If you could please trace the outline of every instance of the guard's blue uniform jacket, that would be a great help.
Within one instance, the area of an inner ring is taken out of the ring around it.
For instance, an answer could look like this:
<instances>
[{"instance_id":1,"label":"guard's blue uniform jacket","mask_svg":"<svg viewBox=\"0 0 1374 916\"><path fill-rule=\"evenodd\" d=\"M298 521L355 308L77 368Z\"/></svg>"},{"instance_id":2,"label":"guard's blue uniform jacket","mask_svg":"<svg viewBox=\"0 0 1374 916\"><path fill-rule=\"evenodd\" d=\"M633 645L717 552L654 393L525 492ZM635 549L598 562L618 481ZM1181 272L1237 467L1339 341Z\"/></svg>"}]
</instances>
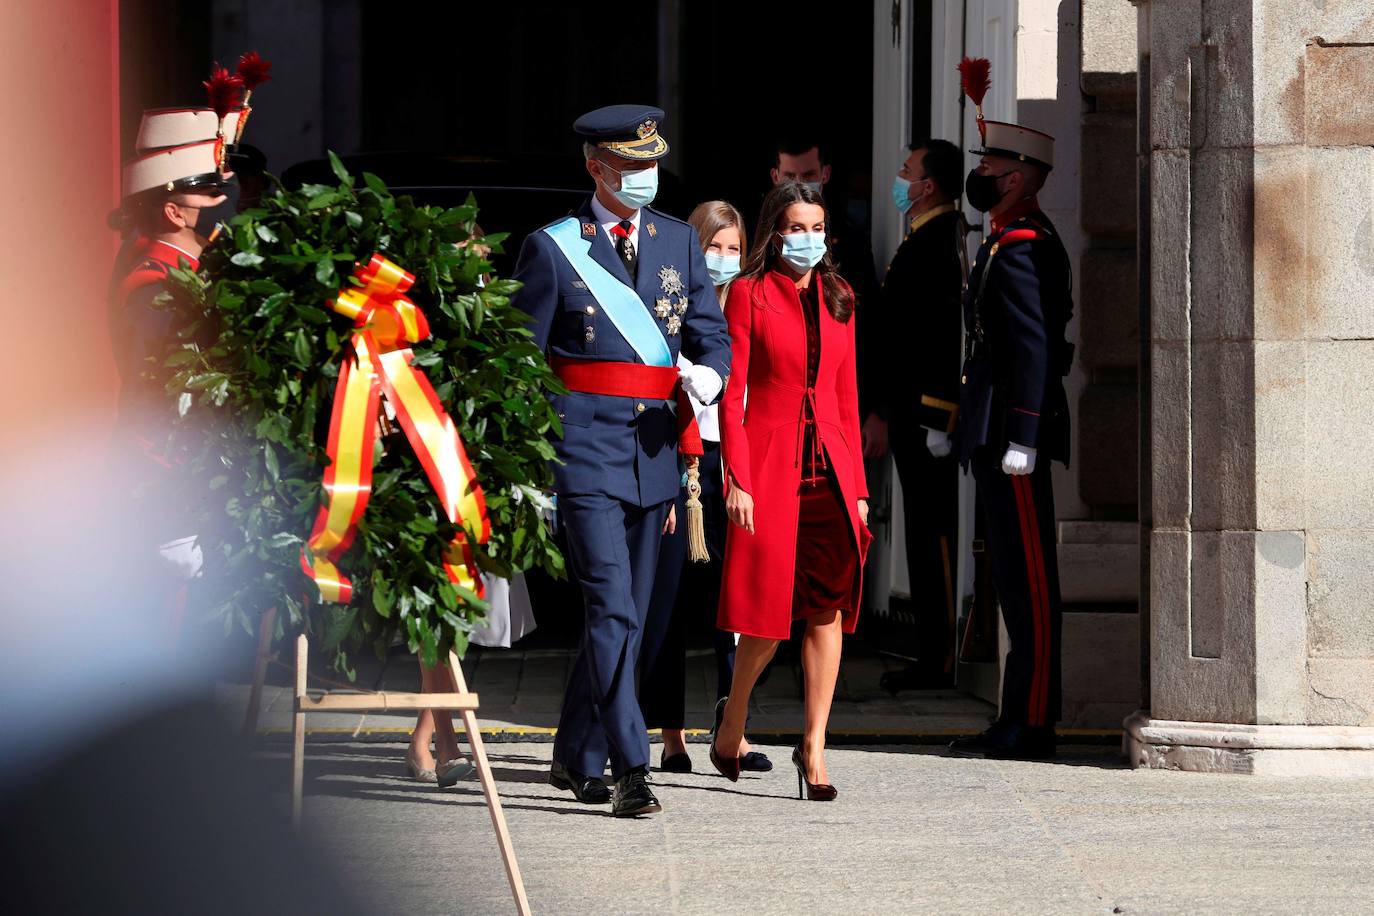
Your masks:
<instances>
[{"instance_id":1,"label":"guard's blue uniform jacket","mask_svg":"<svg viewBox=\"0 0 1374 916\"><path fill-rule=\"evenodd\" d=\"M564 428L554 469L559 515L567 535L569 568L581 586L586 620L583 642L569 676L553 752L555 762L587 776L601 777L608 762L615 778L648 764L648 739L636 693L636 668L652 592L663 524L681 484L675 418L666 401L573 392L553 399ZM723 314L710 279L695 230L679 220L650 209L642 208L635 237L637 284L594 215L590 199L576 213L580 238L591 241L589 256L622 283L632 287L662 333L674 361L681 349L694 363L711 367L725 380L729 372L730 344ZM553 358L643 364L553 239L541 229L525 239L514 276L523 285L514 302L530 314L536 343Z\"/></svg>"},{"instance_id":2,"label":"guard's blue uniform jacket","mask_svg":"<svg viewBox=\"0 0 1374 916\"><path fill-rule=\"evenodd\" d=\"M1053 226L1032 197L1002 216L980 246L970 273L964 297L966 343L957 428L960 461L968 463L975 449L985 445L1000 458L1009 442L1038 449L1042 460L1069 461L1069 419L1062 377L1068 373L1074 349L1063 339L1072 311L1072 277L1066 250Z\"/></svg>"},{"instance_id":3,"label":"guard's blue uniform jacket","mask_svg":"<svg viewBox=\"0 0 1374 916\"><path fill-rule=\"evenodd\" d=\"M1051 460L1067 462L1069 455L1069 420L1062 378L1068 372L1074 350L1063 338L1072 310L1071 267L1061 240L1033 197L1000 216L977 253L964 298L966 344L956 436L961 461L972 469L983 514L993 578L1010 642L1003 678L999 720L1021 726L1051 727L1060 716L1060 648L1062 609L1058 572ZM1007 475L1001 465L1009 442L1038 450L1035 470L1031 474Z\"/></svg>"},{"instance_id":4,"label":"guard's blue uniform jacket","mask_svg":"<svg viewBox=\"0 0 1374 916\"><path fill-rule=\"evenodd\" d=\"M554 398L565 432L555 448L562 463L555 466L555 489L559 493L602 493L638 506L651 506L675 498L681 479L677 456L675 418L667 402L574 393ZM631 284L629 274L593 213L590 199L574 213L592 240L590 256L619 280L634 288L664 334L674 361L681 350L694 363L711 367L725 380L729 374L730 345L725 323L694 229L683 221L644 207L635 239L638 263L637 283ZM524 284L514 302L531 315L536 344L554 356L602 361L643 363L617 330L553 240L541 230L526 237L513 278ZM656 301L665 298L664 269L677 272L688 304L684 315L671 314L680 324L680 332L669 334L669 319L657 316Z\"/></svg>"}]
</instances>

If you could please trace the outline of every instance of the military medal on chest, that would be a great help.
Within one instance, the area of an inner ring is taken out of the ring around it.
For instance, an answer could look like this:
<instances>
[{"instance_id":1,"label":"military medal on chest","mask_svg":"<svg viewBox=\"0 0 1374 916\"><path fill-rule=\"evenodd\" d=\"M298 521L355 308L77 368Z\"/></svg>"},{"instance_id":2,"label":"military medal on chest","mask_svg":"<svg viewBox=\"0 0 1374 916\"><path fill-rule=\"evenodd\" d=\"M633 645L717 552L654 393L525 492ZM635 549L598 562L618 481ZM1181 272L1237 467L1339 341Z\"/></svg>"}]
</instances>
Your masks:
<instances>
[{"instance_id":1,"label":"military medal on chest","mask_svg":"<svg viewBox=\"0 0 1374 916\"><path fill-rule=\"evenodd\" d=\"M687 309L688 301L684 294L684 286L680 272L673 266L663 266L658 273L663 295L655 299L654 311L658 319L665 322L665 329L668 336L674 336L680 332L683 316Z\"/></svg>"}]
</instances>

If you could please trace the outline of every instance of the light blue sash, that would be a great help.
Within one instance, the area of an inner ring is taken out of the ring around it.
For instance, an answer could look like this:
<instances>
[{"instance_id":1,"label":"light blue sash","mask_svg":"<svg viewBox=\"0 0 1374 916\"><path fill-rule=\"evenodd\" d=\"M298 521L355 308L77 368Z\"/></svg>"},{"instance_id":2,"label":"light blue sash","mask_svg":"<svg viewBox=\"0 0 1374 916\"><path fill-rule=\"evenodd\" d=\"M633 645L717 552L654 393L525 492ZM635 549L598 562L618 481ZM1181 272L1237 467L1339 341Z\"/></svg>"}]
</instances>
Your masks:
<instances>
[{"instance_id":1,"label":"light blue sash","mask_svg":"<svg viewBox=\"0 0 1374 916\"><path fill-rule=\"evenodd\" d=\"M581 221L572 216L543 230L557 245L624 339L629 343L646 365L666 367L674 365L671 353L663 333L636 292L590 257L591 240L581 237Z\"/></svg>"}]
</instances>

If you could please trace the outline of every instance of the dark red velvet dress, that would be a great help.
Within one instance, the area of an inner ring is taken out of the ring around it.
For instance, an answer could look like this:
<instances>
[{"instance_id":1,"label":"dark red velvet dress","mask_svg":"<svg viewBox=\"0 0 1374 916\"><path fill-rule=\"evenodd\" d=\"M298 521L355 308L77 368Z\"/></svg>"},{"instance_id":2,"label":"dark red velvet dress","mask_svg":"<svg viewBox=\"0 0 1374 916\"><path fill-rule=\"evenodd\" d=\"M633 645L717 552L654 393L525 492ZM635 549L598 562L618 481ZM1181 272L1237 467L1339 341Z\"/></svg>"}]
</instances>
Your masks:
<instances>
[{"instance_id":1,"label":"dark red velvet dress","mask_svg":"<svg viewBox=\"0 0 1374 916\"><path fill-rule=\"evenodd\" d=\"M792 611L794 620L838 609L848 618L858 610L851 606L854 580L858 572L858 552L852 536L848 515L833 469L817 436L814 405L809 397L804 403L804 414L801 425L802 467ZM819 301L814 285L799 294L806 330L808 389L815 389L820 360Z\"/></svg>"}]
</instances>

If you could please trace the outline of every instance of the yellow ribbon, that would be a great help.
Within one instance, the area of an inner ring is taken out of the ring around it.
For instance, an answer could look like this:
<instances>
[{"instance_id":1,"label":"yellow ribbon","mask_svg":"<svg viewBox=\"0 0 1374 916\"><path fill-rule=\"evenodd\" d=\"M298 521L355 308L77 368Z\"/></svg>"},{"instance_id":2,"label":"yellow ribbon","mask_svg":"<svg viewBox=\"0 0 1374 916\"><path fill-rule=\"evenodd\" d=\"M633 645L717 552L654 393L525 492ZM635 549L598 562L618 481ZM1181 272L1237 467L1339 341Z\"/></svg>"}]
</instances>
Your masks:
<instances>
[{"instance_id":1,"label":"yellow ribbon","mask_svg":"<svg viewBox=\"0 0 1374 916\"><path fill-rule=\"evenodd\" d=\"M450 581L482 597L485 591L463 520L472 519L476 544L488 543L490 526L482 492L457 429L425 375L412 366L413 352L407 345L426 339L430 332L423 312L404 295L416 278L376 252L367 265L359 265L352 274L362 286L346 286L330 304L335 311L354 320L353 348L356 360L342 363L335 393L327 449L331 462L324 475L326 500L317 517L312 534L301 554L302 569L317 585L322 602L349 603L353 585L336 565L352 542L371 493L374 434L382 395L390 402L448 517L459 530L445 550L443 564Z\"/></svg>"}]
</instances>

